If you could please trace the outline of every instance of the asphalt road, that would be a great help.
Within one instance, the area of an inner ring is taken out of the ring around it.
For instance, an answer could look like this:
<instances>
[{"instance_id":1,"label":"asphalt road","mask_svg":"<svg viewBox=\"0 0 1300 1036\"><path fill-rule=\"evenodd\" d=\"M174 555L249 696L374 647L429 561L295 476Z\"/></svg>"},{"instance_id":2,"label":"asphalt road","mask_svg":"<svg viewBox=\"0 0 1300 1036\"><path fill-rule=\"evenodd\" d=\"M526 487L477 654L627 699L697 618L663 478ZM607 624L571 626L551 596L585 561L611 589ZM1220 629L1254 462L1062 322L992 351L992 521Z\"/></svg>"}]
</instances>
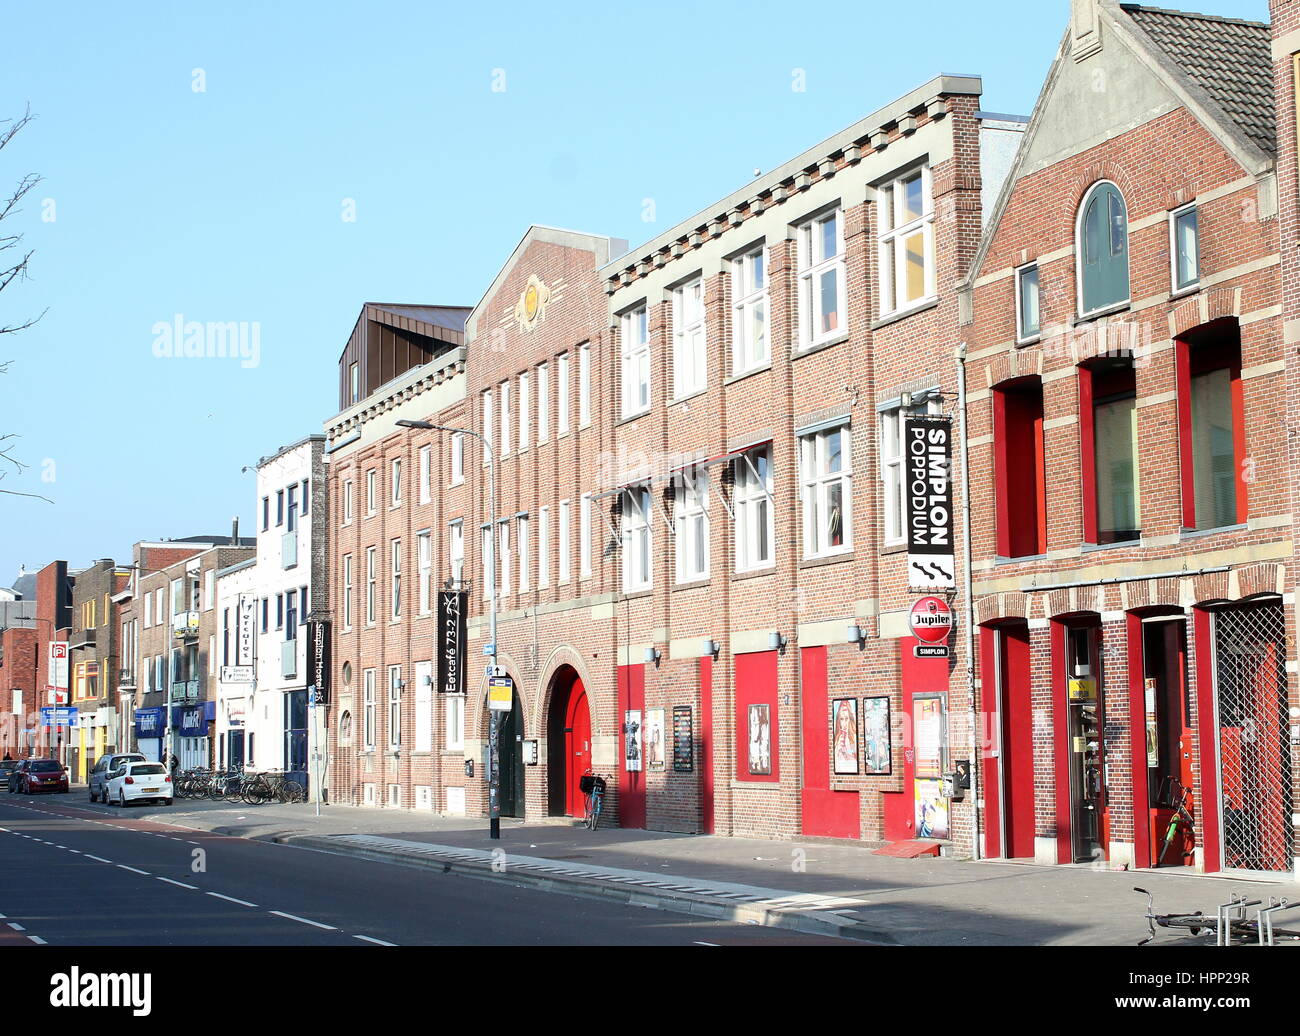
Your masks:
<instances>
[{"instance_id":1,"label":"asphalt road","mask_svg":"<svg viewBox=\"0 0 1300 1036\"><path fill-rule=\"evenodd\" d=\"M109 946L252 946L471 945L500 946L655 945L850 945L841 940L728 922L719 922L449 873L443 874L289 846L230 837L132 817L133 809L90 805L63 794L31 797L0 793L0 945Z\"/></svg>"}]
</instances>

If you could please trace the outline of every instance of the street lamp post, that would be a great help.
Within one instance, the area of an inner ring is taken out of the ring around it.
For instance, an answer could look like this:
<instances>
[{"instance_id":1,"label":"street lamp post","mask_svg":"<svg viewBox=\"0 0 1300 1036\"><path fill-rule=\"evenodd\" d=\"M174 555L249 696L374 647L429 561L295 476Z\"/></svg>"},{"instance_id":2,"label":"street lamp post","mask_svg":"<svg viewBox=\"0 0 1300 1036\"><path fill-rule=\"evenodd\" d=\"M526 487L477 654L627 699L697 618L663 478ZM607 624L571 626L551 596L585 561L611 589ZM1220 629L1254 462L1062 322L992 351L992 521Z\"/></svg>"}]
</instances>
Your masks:
<instances>
[{"instance_id":1,"label":"street lamp post","mask_svg":"<svg viewBox=\"0 0 1300 1036\"><path fill-rule=\"evenodd\" d=\"M492 443L485 435L470 429L438 425L426 421L400 420L396 424L403 427L420 430L436 430L471 436L482 442L488 469L489 517L489 529L486 558L487 578L487 591L489 602L489 643L485 651L495 673L498 655L497 634L496 555L497 546L495 458ZM491 839L500 839L500 794L499 711L489 708L489 752L488 756L489 800L489 835Z\"/></svg>"}]
</instances>

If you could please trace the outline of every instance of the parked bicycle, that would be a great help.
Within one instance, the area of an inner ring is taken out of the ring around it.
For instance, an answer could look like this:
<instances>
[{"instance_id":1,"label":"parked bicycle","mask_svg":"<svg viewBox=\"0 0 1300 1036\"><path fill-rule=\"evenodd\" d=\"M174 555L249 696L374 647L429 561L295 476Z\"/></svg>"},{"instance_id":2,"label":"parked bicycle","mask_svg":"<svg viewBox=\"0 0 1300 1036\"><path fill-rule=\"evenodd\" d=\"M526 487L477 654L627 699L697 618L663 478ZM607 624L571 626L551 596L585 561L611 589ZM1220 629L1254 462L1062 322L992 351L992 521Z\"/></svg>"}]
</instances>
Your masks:
<instances>
[{"instance_id":1,"label":"parked bicycle","mask_svg":"<svg viewBox=\"0 0 1300 1036\"><path fill-rule=\"evenodd\" d=\"M289 779L283 771L267 771L247 776L241 787L241 797L248 806L275 800L282 803L296 803L305 800L305 790L299 782Z\"/></svg>"},{"instance_id":2,"label":"parked bicycle","mask_svg":"<svg viewBox=\"0 0 1300 1036\"><path fill-rule=\"evenodd\" d=\"M606 789L606 781L589 770L580 779L580 790L584 796L584 825L589 829L594 831L598 825Z\"/></svg>"},{"instance_id":3,"label":"parked bicycle","mask_svg":"<svg viewBox=\"0 0 1300 1036\"><path fill-rule=\"evenodd\" d=\"M1161 802L1172 802L1175 811L1170 820L1158 853L1152 864L1153 869L1159 867L1164 861L1180 829L1185 832L1189 840L1194 839L1195 820L1188 807L1192 798L1191 792L1174 776L1166 776L1162 782L1157 799ZM1183 852L1184 863L1189 853Z\"/></svg>"},{"instance_id":4,"label":"parked bicycle","mask_svg":"<svg viewBox=\"0 0 1300 1036\"><path fill-rule=\"evenodd\" d=\"M1274 927L1272 915L1291 908L1287 900L1269 898L1267 907L1260 899L1249 900L1244 896L1234 895L1229 903L1219 906L1217 916L1210 916L1200 911L1189 913L1155 914L1153 894L1143 888L1135 887L1133 891L1146 895L1149 900L1145 916L1151 935L1139 942L1139 947L1151 942L1157 937L1157 928L1186 931L1193 937L1214 935L1216 944L1224 946L1240 944L1276 945L1277 941L1300 942L1300 930ZM1247 909L1260 906L1255 918L1247 918Z\"/></svg>"}]
</instances>

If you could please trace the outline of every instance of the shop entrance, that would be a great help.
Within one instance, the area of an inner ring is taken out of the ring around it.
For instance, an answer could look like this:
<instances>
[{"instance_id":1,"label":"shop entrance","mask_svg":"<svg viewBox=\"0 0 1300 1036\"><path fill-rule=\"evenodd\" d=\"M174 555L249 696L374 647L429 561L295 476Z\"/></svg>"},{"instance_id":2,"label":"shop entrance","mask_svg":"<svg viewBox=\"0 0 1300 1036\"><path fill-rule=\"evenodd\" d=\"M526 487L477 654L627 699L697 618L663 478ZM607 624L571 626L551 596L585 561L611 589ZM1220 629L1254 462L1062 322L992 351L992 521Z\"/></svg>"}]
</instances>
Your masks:
<instances>
[{"instance_id":1,"label":"shop entrance","mask_svg":"<svg viewBox=\"0 0 1300 1036\"><path fill-rule=\"evenodd\" d=\"M1180 803L1194 817L1196 812L1192 705L1187 670L1187 643L1185 622L1181 615L1143 618L1143 695L1147 788L1149 811L1151 861L1154 866L1178 866L1191 863L1195 844L1193 833L1179 825L1173 838L1166 846L1165 835Z\"/></svg>"},{"instance_id":2,"label":"shop entrance","mask_svg":"<svg viewBox=\"0 0 1300 1036\"><path fill-rule=\"evenodd\" d=\"M585 687L575 671L567 667L556 674L548 722L548 814L555 816L582 817L584 809L584 800L580 788L580 778L591 766L591 722L589 702Z\"/></svg>"},{"instance_id":3,"label":"shop entrance","mask_svg":"<svg viewBox=\"0 0 1300 1036\"><path fill-rule=\"evenodd\" d=\"M1100 648L1100 628L1095 621L1091 624L1071 623L1065 630L1068 756L1072 855L1076 863L1108 858L1109 824L1105 776L1104 741L1105 720Z\"/></svg>"},{"instance_id":4,"label":"shop entrance","mask_svg":"<svg viewBox=\"0 0 1300 1036\"><path fill-rule=\"evenodd\" d=\"M1033 858L1035 854L1034 770L1033 716L1029 629L1026 620L1012 620L980 630L981 662L984 688L995 688L996 698L990 703L994 713L993 729L989 731L982 769L990 805L986 831L986 852L990 857Z\"/></svg>"},{"instance_id":5,"label":"shop entrance","mask_svg":"<svg viewBox=\"0 0 1300 1036\"><path fill-rule=\"evenodd\" d=\"M1226 869L1291 873L1293 866L1292 823L1295 810L1288 719L1285 615L1280 599L1225 608L1213 612L1214 647L1215 721L1219 769L1219 802L1222 836L1222 866Z\"/></svg>"}]
</instances>

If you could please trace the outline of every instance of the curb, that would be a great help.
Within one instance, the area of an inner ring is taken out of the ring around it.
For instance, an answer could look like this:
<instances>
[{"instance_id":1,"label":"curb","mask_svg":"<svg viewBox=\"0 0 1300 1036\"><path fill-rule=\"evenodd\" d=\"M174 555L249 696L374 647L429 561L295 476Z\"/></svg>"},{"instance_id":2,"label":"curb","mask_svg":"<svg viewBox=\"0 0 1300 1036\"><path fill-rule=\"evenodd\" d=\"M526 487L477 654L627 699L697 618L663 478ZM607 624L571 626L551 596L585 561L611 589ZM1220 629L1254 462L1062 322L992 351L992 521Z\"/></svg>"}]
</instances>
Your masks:
<instances>
[{"instance_id":1,"label":"curb","mask_svg":"<svg viewBox=\"0 0 1300 1036\"><path fill-rule=\"evenodd\" d=\"M339 842L328 836L287 834L271 836L268 841L373 861L521 885L545 891L554 891L610 900L627 905L656 909L715 919L758 924L766 927L841 938L882 946L899 945L897 938L890 933L833 913L767 906L763 903L744 904L724 903L701 895L640 887L633 888L578 876L561 876L530 873L525 865L498 870L491 863L449 858L435 858L389 849L360 847Z\"/></svg>"}]
</instances>

